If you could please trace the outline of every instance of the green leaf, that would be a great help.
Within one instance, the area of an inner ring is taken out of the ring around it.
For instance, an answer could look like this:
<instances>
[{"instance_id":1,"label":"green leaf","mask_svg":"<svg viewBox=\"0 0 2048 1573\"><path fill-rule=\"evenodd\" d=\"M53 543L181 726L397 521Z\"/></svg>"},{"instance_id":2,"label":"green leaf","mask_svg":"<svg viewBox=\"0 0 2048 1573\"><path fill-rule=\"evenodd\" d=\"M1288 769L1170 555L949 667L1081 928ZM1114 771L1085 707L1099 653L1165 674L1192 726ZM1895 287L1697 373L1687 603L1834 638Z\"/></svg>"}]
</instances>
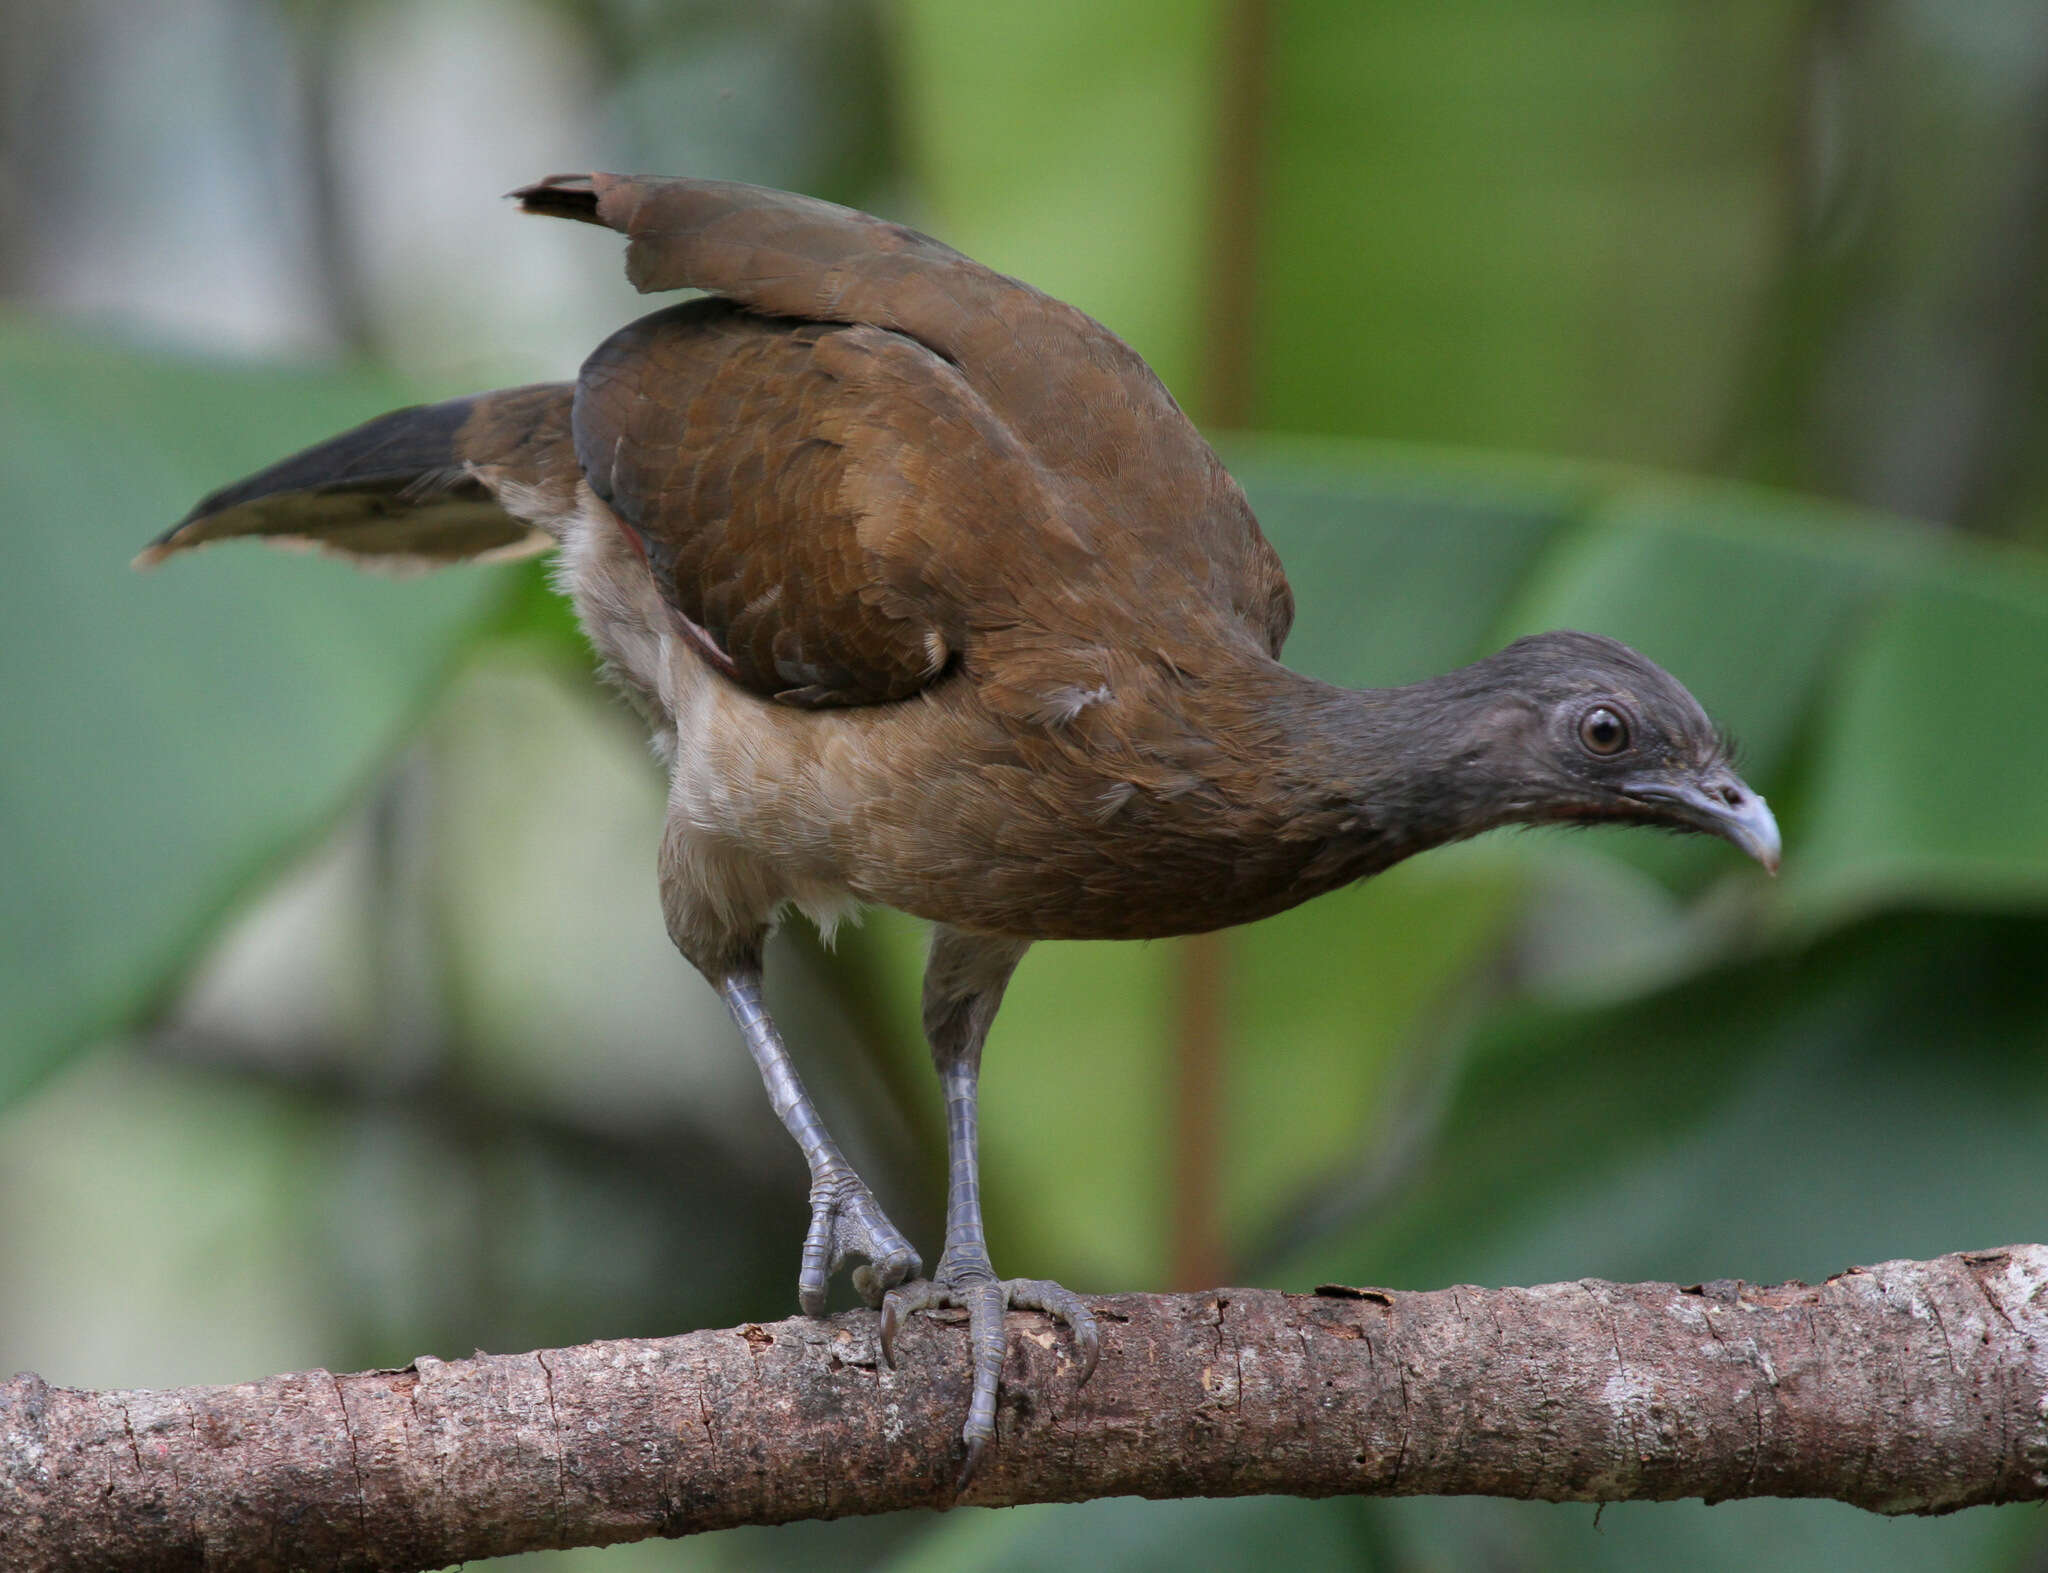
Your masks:
<instances>
[{"instance_id":1,"label":"green leaf","mask_svg":"<svg viewBox=\"0 0 2048 1573\"><path fill-rule=\"evenodd\" d=\"M1505 6L1474 0L1410 7L1308 0L1271 11L1258 298L1260 424L1283 430L1373 435L1698 464L1746 367L1743 324L1762 307L1775 280L1785 125L1784 60L1809 22L1806 8L1779 0L1741 0L1707 14L1683 4Z\"/></svg>"},{"instance_id":2,"label":"green leaf","mask_svg":"<svg viewBox=\"0 0 2048 1573\"><path fill-rule=\"evenodd\" d=\"M1500 641L1555 627L1595 630L1630 644L1672 670L1740 741L1744 766L1767 778L1783 764L1856 615L1879 589L1932 563L1941 553L1931 536L1892 521L1760 490L1617 472L1604 500L1572 535L1560 539L1527 583L1497 632Z\"/></svg>"},{"instance_id":3,"label":"green leaf","mask_svg":"<svg viewBox=\"0 0 2048 1573\"><path fill-rule=\"evenodd\" d=\"M464 634L506 589L502 572L378 582L330 561L246 549L177 560L147 577L130 571L130 558L206 490L405 399L389 383L357 373L241 368L149 354L25 324L0 322L0 485L17 515L9 573L0 576L0 669L8 673L8 746L0 756L0 1049L0 1100L10 1098L80 1041L132 1019L238 891L308 840L360 786L443 673Z\"/></svg>"},{"instance_id":4,"label":"green leaf","mask_svg":"<svg viewBox=\"0 0 2048 1573\"><path fill-rule=\"evenodd\" d=\"M1810 908L1851 910L1904 900L1970 907L2040 904L2048 898L2048 626L2048 578L2037 561L2015 555L1997 563L1965 561L1949 581L1924 584L1886 606L1841 671L1817 760L1805 822L1812 826L1802 895Z\"/></svg>"},{"instance_id":5,"label":"green leaf","mask_svg":"<svg viewBox=\"0 0 2048 1573\"><path fill-rule=\"evenodd\" d=\"M1547 547L1598 499L1594 472L1586 467L1516 465L1434 450L1239 435L1225 445L1226 456L1285 563L1297 600L1297 616L1284 655L1290 666L1325 680L1357 687L1406 683L1442 672L1487 654L1495 626Z\"/></svg>"}]
</instances>

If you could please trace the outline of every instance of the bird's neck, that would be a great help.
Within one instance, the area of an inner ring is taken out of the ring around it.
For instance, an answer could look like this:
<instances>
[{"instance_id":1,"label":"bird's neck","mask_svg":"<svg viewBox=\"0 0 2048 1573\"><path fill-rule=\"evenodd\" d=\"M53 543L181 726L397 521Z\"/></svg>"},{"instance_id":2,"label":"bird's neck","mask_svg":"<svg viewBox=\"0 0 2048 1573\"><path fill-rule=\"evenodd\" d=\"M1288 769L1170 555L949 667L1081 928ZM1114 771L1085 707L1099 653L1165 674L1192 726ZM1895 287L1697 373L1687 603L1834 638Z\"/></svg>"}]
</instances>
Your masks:
<instances>
[{"instance_id":1,"label":"bird's neck","mask_svg":"<svg viewBox=\"0 0 2048 1573\"><path fill-rule=\"evenodd\" d=\"M1383 870L1406 857L1502 822L1483 743L1497 701L1466 673L1403 688L1348 691L1295 674L1262 654L1158 684L1134 717L1111 704L1083 713L1058 749L1044 746L1045 728L1029 729L1034 768L976 780L1000 793L1001 817L968 817L987 850L972 858L975 897L986 902L986 928L1081 938L1155 938L1250 922Z\"/></svg>"},{"instance_id":2,"label":"bird's neck","mask_svg":"<svg viewBox=\"0 0 2048 1573\"><path fill-rule=\"evenodd\" d=\"M1405 686L1350 691L1273 666L1258 686L1261 690L1239 724L1274 737L1263 787L1263 811L1290 842L1319 844L1313 882L1325 889L1379 871L1406 857L1515 819L1517 804L1503 796L1488 767L1489 706L1501 702L1485 690L1483 675L1471 668Z\"/></svg>"}]
</instances>

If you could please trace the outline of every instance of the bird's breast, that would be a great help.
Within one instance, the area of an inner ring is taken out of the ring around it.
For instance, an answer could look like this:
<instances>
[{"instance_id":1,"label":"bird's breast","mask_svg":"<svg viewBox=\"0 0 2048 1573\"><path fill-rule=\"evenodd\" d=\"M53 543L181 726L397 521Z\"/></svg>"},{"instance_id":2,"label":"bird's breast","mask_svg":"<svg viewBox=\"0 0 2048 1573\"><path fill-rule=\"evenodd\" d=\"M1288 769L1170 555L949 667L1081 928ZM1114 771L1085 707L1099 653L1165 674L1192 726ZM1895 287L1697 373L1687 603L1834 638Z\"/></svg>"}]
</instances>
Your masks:
<instances>
[{"instance_id":1,"label":"bird's breast","mask_svg":"<svg viewBox=\"0 0 2048 1573\"><path fill-rule=\"evenodd\" d=\"M1203 713L1120 664L1099 659L1007 669L1008 686L965 670L904 701L812 711L764 701L712 670L687 640L661 637L662 604L643 568L602 528L569 540L564 576L598 651L651 718L670 755L669 827L662 851L663 900L715 914L719 923L746 928L793 902L829 924L853 902L873 902L967 929L1037 938L1145 938L1200 931L1260 918L1371 870L1358 839L1274 796L1260 745L1219 742Z\"/></svg>"}]
</instances>

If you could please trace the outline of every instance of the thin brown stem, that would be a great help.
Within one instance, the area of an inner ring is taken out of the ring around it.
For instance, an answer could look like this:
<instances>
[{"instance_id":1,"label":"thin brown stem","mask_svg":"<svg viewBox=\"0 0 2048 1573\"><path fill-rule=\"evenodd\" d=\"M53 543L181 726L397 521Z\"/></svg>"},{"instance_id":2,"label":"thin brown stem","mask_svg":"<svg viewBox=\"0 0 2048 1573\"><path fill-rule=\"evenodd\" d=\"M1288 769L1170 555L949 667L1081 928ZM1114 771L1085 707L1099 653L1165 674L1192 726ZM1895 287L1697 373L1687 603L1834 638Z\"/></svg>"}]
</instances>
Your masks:
<instances>
[{"instance_id":1,"label":"thin brown stem","mask_svg":"<svg viewBox=\"0 0 2048 1573\"><path fill-rule=\"evenodd\" d=\"M1171 1065L1172 1159L1169 1282L1174 1288L1189 1289L1231 1279L1221 1214L1223 1138L1222 1085L1226 1067L1230 950L1226 934L1214 932L1183 939L1177 947L1175 1051Z\"/></svg>"},{"instance_id":2,"label":"thin brown stem","mask_svg":"<svg viewBox=\"0 0 2048 1573\"><path fill-rule=\"evenodd\" d=\"M1255 404L1255 330L1261 191L1271 14L1269 0L1224 0L1219 31L1208 252L1203 304L1205 328L1197 414L1211 427L1237 428L1250 424ZM1231 1277L1221 1206L1221 1164L1224 1148L1221 1100L1229 1049L1228 1011L1231 947L1227 936L1215 932L1179 942L1170 1077L1172 1170L1169 1282L1183 1289Z\"/></svg>"}]
</instances>

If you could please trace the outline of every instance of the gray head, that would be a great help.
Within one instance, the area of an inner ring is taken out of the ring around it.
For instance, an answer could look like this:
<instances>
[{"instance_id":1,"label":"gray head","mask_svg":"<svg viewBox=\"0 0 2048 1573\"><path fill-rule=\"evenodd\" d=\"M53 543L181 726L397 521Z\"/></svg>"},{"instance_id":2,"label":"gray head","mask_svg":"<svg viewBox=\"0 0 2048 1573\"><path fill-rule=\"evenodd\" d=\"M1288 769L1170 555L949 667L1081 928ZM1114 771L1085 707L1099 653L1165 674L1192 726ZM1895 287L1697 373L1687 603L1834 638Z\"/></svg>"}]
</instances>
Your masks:
<instances>
[{"instance_id":1,"label":"gray head","mask_svg":"<svg viewBox=\"0 0 2048 1573\"><path fill-rule=\"evenodd\" d=\"M1732 769L1729 742L1683 685L1656 664L1611 638L1575 632L1553 632L1520 639L1490 658L1422 687L1438 687L1443 711L1462 734L1461 765L1483 792L1485 817L1492 823L1636 823L1719 835L1775 872L1781 855L1778 829L1767 805Z\"/></svg>"}]
</instances>

